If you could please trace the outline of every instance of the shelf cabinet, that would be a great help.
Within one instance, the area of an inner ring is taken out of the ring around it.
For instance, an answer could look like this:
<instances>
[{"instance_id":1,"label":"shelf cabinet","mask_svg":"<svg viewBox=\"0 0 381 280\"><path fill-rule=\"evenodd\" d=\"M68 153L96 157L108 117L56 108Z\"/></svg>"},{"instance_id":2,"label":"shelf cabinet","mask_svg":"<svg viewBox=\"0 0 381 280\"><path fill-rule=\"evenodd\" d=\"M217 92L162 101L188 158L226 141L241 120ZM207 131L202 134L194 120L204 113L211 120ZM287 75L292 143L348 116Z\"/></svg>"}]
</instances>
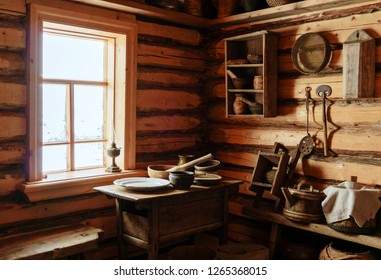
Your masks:
<instances>
[{"instance_id":1,"label":"shelf cabinet","mask_svg":"<svg viewBox=\"0 0 381 280\"><path fill-rule=\"evenodd\" d=\"M225 74L226 96L226 113L227 117L274 117L277 115L277 39L276 35L265 31L261 31L233 37L225 39Z\"/></svg>"}]
</instances>

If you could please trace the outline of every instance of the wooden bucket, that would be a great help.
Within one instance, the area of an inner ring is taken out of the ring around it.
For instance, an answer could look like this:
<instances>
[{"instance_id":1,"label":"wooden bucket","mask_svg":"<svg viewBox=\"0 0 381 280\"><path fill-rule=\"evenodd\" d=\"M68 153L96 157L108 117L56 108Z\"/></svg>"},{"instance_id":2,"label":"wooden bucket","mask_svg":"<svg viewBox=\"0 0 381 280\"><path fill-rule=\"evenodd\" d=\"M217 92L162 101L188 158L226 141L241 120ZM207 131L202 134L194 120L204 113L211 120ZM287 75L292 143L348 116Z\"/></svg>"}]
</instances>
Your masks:
<instances>
[{"instance_id":1,"label":"wooden bucket","mask_svg":"<svg viewBox=\"0 0 381 280\"><path fill-rule=\"evenodd\" d=\"M304 189L299 184L297 189L293 188L289 188L283 187L281 189L286 200L283 211L283 215L287 218L291 220L302 222L313 222L317 223L324 222L325 219L321 204L325 197L325 194L319 191L313 189L312 186L308 189Z\"/></svg>"},{"instance_id":2,"label":"wooden bucket","mask_svg":"<svg viewBox=\"0 0 381 280\"><path fill-rule=\"evenodd\" d=\"M374 259L372 254L367 247L357 244L346 242L336 241L327 245L321 252L319 256L319 260L370 260Z\"/></svg>"}]
</instances>

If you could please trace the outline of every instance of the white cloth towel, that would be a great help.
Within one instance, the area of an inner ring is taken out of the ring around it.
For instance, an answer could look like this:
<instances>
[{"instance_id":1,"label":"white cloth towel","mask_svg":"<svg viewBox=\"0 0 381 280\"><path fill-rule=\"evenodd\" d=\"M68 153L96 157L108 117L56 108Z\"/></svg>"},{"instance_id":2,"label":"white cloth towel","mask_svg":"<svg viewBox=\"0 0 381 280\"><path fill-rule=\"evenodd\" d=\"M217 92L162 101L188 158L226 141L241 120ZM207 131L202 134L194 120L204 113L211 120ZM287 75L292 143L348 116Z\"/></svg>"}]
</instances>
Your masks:
<instances>
[{"instance_id":1,"label":"white cloth towel","mask_svg":"<svg viewBox=\"0 0 381 280\"><path fill-rule=\"evenodd\" d=\"M324 191L326 197L322 202L322 207L327 223L332 223L348 219L353 217L358 226L361 227L369 220L374 219L381 206L379 198L381 195L381 190L364 186L355 182L346 181L334 186L329 186Z\"/></svg>"}]
</instances>

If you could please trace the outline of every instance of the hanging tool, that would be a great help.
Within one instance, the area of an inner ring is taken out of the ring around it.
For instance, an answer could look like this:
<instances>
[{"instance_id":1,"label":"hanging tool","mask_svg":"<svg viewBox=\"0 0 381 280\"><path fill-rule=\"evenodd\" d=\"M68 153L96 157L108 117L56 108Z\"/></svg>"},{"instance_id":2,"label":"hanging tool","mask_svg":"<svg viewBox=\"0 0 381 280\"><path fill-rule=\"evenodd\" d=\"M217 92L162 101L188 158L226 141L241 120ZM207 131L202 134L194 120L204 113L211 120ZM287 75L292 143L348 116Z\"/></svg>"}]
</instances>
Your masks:
<instances>
[{"instance_id":1,"label":"hanging tool","mask_svg":"<svg viewBox=\"0 0 381 280\"><path fill-rule=\"evenodd\" d=\"M305 88L306 94L306 104L307 124L307 135L302 138L299 144L299 150L302 155L306 155L311 154L314 148L314 144L313 139L309 132L309 103L311 96L311 92L312 88L308 86Z\"/></svg>"},{"instance_id":2,"label":"hanging tool","mask_svg":"<svg viewBox=\"0 0 381 280\"><path fill-rule=\"evenodd\" d=\"M327 125L326 106L326 98L332 94L332 90L330 86L326 85L320 85L316 90L316 94L323 99L323 111L322 116L323 120L324 140L324 156L327 156L328 154L327 139Z\"/></svg>"}]
</instances>

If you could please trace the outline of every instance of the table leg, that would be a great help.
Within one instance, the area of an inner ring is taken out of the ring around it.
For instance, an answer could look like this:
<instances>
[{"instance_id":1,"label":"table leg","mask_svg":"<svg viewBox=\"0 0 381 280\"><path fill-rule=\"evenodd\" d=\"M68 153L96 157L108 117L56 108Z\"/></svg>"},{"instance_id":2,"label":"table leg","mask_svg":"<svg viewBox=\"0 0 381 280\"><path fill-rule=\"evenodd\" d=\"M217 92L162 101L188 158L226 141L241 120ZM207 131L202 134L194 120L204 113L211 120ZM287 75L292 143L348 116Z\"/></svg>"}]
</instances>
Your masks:
<instances>
[{"instance_id":1,"label":"table leg","mask_svg":"<svg viewBox=\"0 0 381 280\"><path fill-rule=\"evenodd\" d=\"M148 248L148 259L158 259L159 251L159 214L157 202L153 202L149 210L149 234L150 236Z\"/></svg>"},{"instance_id":2,"label":"table leg","mask_svg":"<svg viewBox=\"0 0 381 280\"><path fill-rule=\"evenodd\" d=\"M123 224L122 211L123 211L122 207L123 201L120 199L115 199L116 208L117 228L118 248L119 255L119 259L126 259L127 255L126 254L126 246L124 241L123 243Z\"/></svg>"},{"instance_id":3,"label":"table leg","mask_svg":"<svg viewBox=\"0 0 381 280\"><path fill-rule=\"evenodd\" d=\"M281 233L281 227L279 224L273 223L272 222L271 228L269 244L269 249L270 259L273 259L274 257L276 246L278 245Z\"/></svg>"},{"instance_id":4,"label":"table leg","mask_svg":"<svg viewBox=\"0 0 381 280\"><path fill-rule=\"evenodd\" d=\"M229 194L229 189L225 188L224 190L223 205L223 223L222 232L220 233L219 242L220 244L224 244L227 242L228 228L228 218L229 214L228 212Z\"/></svg>"}]
</instances>

